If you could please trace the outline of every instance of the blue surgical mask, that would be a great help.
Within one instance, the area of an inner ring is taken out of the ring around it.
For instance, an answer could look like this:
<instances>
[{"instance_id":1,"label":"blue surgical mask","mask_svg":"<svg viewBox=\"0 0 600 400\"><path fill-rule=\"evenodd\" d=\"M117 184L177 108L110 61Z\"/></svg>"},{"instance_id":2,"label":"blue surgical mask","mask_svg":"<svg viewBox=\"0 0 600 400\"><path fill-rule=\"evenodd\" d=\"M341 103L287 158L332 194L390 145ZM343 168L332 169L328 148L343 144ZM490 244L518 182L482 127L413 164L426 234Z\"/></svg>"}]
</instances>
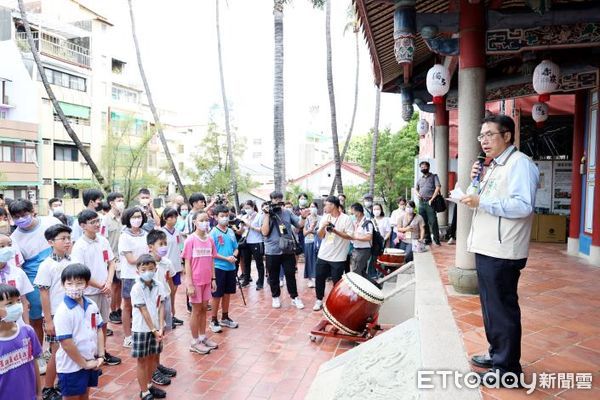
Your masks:
<instances>
[{"instance_id":1,"label":"blue surgical mask","mask_svg":"<svg viewBox=\"0 0 600 400\"><path fill-rule=\"evenodd\" d=\"M166 246L162 246L157 249L157 254L161 257L165 257L167 255L168 251L168 247Z\"/></svg>"},{"instance_id":2,"label":"blue surgical mask","mask_svg":"<svg viewBox=\"0 0 600 400\"><path fill-rule=\"evenodd\" d=\"M187 217L187 216L189 213L189 211L187 210L182 210L181 212L181 216L183 217Z\"/></svg>"},{"instance_id":3,"label":"blue surgical mask","mask_svg":"<svg viewBox=\"0 0 600 400\"><path fill-rule=\"evenodd\" d=\"M146 282L151 282L155 275L155 271L145 271L140 274L142 280Z\"/></svg>"},{"instance_id":4,"label":"blue surgical mask","mask_svg":"<svg viewBox=\"0 0 600 400\"><path fill-rule=\"evenodd\" d=\"M0 248L0 263L6 263L14 257L15 253L13 248L11 247L3 247L5 248Z\"/></svg>"},{"instance_id":5,"label":"blue surgical mask","mask_svg":"<svg viewBox=\"0 0 600 400\"><path fill-rule=\"evenodd\" d=\"M6 311L7 315L2 319L2 321L7 322L16 322L22 317L23 311L23 307L22 303L16 303L6 307Z\"/></svg>"},{"instance_id":6,"label":"blue surgical mask","mask_svg":"<svg viewBox=\"0 0 600 400\"><path fill-rule=\"evenodd\" d=\"M31 225L33 218L31 214L26 215L28 216L21 217L15 220L15 225L20 228L25 228Z\"/></svg>"}]
</instances>

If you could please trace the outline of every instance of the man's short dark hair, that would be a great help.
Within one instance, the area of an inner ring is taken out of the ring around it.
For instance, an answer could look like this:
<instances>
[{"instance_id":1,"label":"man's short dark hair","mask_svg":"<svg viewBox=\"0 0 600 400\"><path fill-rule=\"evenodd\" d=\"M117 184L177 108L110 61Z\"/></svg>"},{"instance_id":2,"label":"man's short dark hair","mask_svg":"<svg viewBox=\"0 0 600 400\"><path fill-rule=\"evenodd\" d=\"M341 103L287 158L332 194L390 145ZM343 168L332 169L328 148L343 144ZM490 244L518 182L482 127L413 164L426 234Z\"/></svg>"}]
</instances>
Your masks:
<instances>
[{"instance_id":1,"label":"man's short dark hair","mask_svg":"<svg viewBox=\"0 0 600 400\"><path fill-rule=\"evenodd\" d=\"M149 190L150 189L145 188L141 188L138 193L139 196L141 194L148 195L150 196L151 194Z\"/></svg>"},{"instance_id":2,"label":"man's short dark hair","mask_svg":"<svg viewBox=\"0 0 600 400\"><path fill-rule=\"evenodd\" d=\"M215 207L213 211L214 215L219 215L217 214L224 213L229 214L230 212L229 208L227 206L223 205L217 205L219 206Z\"/></svg>"},{"instance_id":3,"label":"man's short dark hair","mask_svg":"<svg viewBox=\"0 0 600 400\"><path fill-rule=\"evenodd\" d=\"M91 201L95 201L99 199L103 199L105 197L104 196L101 190L97 189L88 189L83 192L83 202L86 207L88 206Z\"/></svg>"},{"instance_id":4,"label":"man's short dark hair","mask_svg":"<svg viewBox=\"0 0 600 400\"><path fill-rule=\"evenodd\" d=\"M124 196L122 193L116 192L113 192L109 193L106 199L106 200L109 204L114 201L120 198L123 198L124 200Z\"/></svg>"},{"instance_id":5,"label":"man's short dark hair","mask_svg":"<svg viewBox=\"0 0 600 400\"><path fill-rule=\"evenodd\" d=\"M206 199L204 195L201 193L197 192L195 193L194 193L190 196L189 201L190 205L193 206L193 204L199 201L204 201L206 204Z\"/></svg>"},{"instance_id":6,"label":"man's short dark hair","mask_svg":"<svg viewBox=\"0 0 600 400\"><path fill-rule=\"evenodd\" d=\"M161 230L153 229L147 234L146 240L148 245L152 245L156 243L157 241L162 240L167 240L167 237L165 232Z\"/></svg>"},{"instance_id":7,"label":"man's short dark hair","mask_svg":"<svg viewBox=\"0 0 600 400\"><path fill-rule=\"evenodd\" d=\"M89 268L83 264L77 263L68 265L62 272L61 275L61 281L63 285L67 280L76 279L84 279L88 283L91 278L91 272Z\"/></svg>"},{"instance_id":8,"label":"man's short dark hair","mask_svg":"<svg viewBox=\"0 0 600 400\"><path fill-rule=\"evenodd\" d=\"M271 200L278 199L283 199L284 197L283 193L282 193L278 191L274 191L269 194Z\"/></svg>"},{"instance_id":9,"label":"man's short dark hair","mask_svg":"<svg viewBox=\"0 0 600 400\"><path fill-rule=\"evenodd\" d=\"M9 204L9 211L13 218L17 218L15 217L25 212L33 213L34 209L33 205L31 201L27 199L20 198L13 201Z\"/></svg>"},{"instance_id":10,"label":"man's short dark hair","mask_svg":"<svg viewBox=\"0 0 600 400\"><path fill-rule=\"evenodd\" d=\"M146 214L141 208L136 206L137 207L132 207L125 210L123 213L121 220L122 224L131 229L131 225L130 221L132 217L136 212L140 212L142 216L142 226L147 223L147 218Z\"/></svg>"},{"instance_id":11,"label":"man's short dark hair","mask_svg":"<svg viewBox=\"0 0 600 400\"><path fill-rule=\"evenodd\" d=\"M358 212L362 214L364 214L364 207L359 203L354 203L353 205L352 203L351 209Z\"/></svg>"},{"instance_id":12,"label":"man's short dark hair","mask_svg":"<svg viewBox=\"0 0 600 400\"><path fill-rule=\"evenodd\" d=\"M149 254L144 254L140 255L136 262L136 267L139 268L140 266L152 264L156 267L156 260Z\"/></svg>"},{"instance_id":13,"label":"man's short dark hair","mask_svg":"<svg viewBox=\"0 0 600 400\"><path fill-rule=\"evenodd\" d=\"M512 118L506 115L500 114L490 114L486 115L482 121L482 123L493 123L497 124L500 133L511 132L510 143L513 144L515 139L515 124Z\"/></svg>"},{"instance_id":14,"label":"man's short dark hair","mask_svg":"<svg viewBox=\"0 0 600 400\"><path fill-rule=\"evenodd\" d=\"M96 211L88 210L86 209L81 212L78 217L78 223L80 224L84 224L91 220L98 218L98 214Z\"/></svg>"},{"instance_id":15,"label":"man's short dark hair","mask_svg":"<svg viewBox=\"0 0 600 400\"><path fill-rule=\"evenodd\" d=\"M427 161L422 161L419 163L419 167L425 164L429 169L430 167L430 163Z\"/></svg>"},{"instance_id":16,"label":"man's short dark hair","mask_svg":"<svg viewBox=\"0 0 600 400\"><path fill-rule=\"evenodd\" d=\"M343 196L345 200L347 198L345 194L344 193L340 193L339 195L338 193L338 198Z\"/></svg>"},{"instance_id":17,"label":"man's short dark hair","mask_svg":"<svg viewBox=\"0 0 600 400\"><path fill-rule=\"evenodd\" d=\"M68 226L61 224L55 224L46 229L44 233L45 239L49 241L55 239L59 234L64 233L71 233L72 229Z\"/></svg>"},{"instance_id":18,"label":"man's short dark hair","mask_svg":"<svg viewBox=\"0 0 600 400\"><path fill-rule=\"evenodd\" d=\"M328 202L335 205L336 207L340 207L340 202L338 197L331 195L333 196L328 196L325 200L325 202Z\"/></svg>"},{"instance_id":19,"label":"man's short dark hair","mask_svg":"<svg viewBox=\"0 0 600 400\"><path fill-rule=\"evenodd\" d=\"M363 198L364 199L369 199L373 200L373 195L370 193L368 193L364 195Z\"/></svg>"},{"instance_id":20,"label":"man's short dark hair","mask_svg":"<svg viewBox=\"0 0 600 400\"><path fill-rule=\"evenodd\" d=\"M58 202L63 203L62 199L54 197L52 198L48 201L49 208L50 207L52 207L53 203Z\"/></svg>"},{"instance_id":21,"label":"man's short dark hair","mask_svg":"<svg viewBox=\"0 0 600 400\"><path fill-rule=\"evenodd\" d=\"M396 204L400 203L401 202L407 203L406 202L406 198L405 198L402 196L398 197L396 199Z\"/></svg>"}]
</instances>

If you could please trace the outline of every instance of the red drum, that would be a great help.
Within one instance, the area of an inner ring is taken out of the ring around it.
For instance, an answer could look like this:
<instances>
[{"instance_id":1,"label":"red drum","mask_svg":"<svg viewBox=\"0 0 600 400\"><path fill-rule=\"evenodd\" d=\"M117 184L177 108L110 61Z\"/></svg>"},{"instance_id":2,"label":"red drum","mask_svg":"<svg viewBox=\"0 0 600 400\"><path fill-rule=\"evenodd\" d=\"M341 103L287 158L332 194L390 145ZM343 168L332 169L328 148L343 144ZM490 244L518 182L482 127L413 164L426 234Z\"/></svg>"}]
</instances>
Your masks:
<instances>
[{"instance_id":1,"label":"red drum","mask_svg":"<svg viewBox=\"0 0 600 400\"><path fill-rule=\"evenodd\" d=\"M368 322L372 321L376 316L384 299L382 291L367 279L354 272L350 272L343 275L341 280L334 286L325 303L323 311L324 315L331 324L347 334L354 335L362 335Z\"/></svg>"}]
</instances>

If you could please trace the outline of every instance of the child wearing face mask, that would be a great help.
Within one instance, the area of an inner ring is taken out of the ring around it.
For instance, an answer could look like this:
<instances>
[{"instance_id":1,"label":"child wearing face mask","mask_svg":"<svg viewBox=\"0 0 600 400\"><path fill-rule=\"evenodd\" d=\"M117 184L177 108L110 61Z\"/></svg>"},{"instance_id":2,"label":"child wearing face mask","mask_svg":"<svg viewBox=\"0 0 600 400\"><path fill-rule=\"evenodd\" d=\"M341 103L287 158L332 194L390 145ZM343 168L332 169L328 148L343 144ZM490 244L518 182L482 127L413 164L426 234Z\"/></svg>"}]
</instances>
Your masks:
<instances>
[{"instance_id":1,"label":"child wearing face mask","mask_svg":"<svg viewBox=\"0 0 600 400\"><path fill-rule=\"evenodd\" d=\"M137 359L137 375L140 388L140 400L151 400L155 398L166 398L166 392L152 385L153 377L159 366L159 357L163 347L164 323L164 306L166 302L170 301L162 283L155 279L157 264L153 256L146 254L139 257L136 264L138 277L131 291L131 301L134 306L132 324L133 339L132 356Z\"/></svg>"},{"instance_id":2,"label":"child wearing face mask","mask_svg":"<svg viewBox=\"0 0 600 400\"><path fill-rule=\"evenodd\" d=\"M61 280L65 293L65 297L57 309L54 318L54 324L57 337L60 342L60 347L56 355L56 366L61 394L64 398L84 400L89 398L89 387L98 387L98 378L101 373L100 369L104 361L104 337L102 328L106 323L102 318L99 310L95 303L84 296L84 292L91 278L91 273L88 267L82 264L70 264L61 272Z\"/></svg>"},{"instance_id":3,"label":"child wearing face mask","mask_svg":"<svg viewBox=\"0 0 600 400\"><path fill-rule=\"evenodd\" d=\"M124 334L123 347L130 348L132 344L131 331L132 306L130 293L135 281L138 276L136 266L138 258L144 254L148 254L148 247L146 239L147 232L140 228L146 221L146 215L138 206L124 210L122 217L122 222L124 227L119 238L118 245L121 269L122 323Z\"/></svg>"},{"instance_id":4,"label":"child wearing face mask","mask_svg":"<svg viewBox=\"0 0 600 400\"><path fill-rule=\"evenodd\" d=\"M210 228L208 220L208 215L204 212L198 212L193 217L195 231L185 240L183 255L185 262L185 272L187 292L192 308L190 326L192 338L189 350L199 354L207 354L212 350L218 348L218 344L206 337L206 325L208 306L209 302L212 298L212 291L216 290L214 263L214 258L217 254L215 243L209 234Z\"/></svg>"},{"instance_id":5,"label":"child wearing face mask","mask_svg":"<svg viewBox=\"0 0 600 400\"><path fill-rule=\"evenodd\" d=\"M25 272L20 267L22 258L14 246L10 237L0 233L0 284L7 284L16 288L21 294L21 301L26 311L30 307L26 295L34 291L34 289ZM17 321L19 325L29 324L29 317L28 312L25 312L22 318Z\"/></svg>"},{"instance_id":6,"label":"child wearing face mask","mask_svg":"<svg viewBox=\"0 0 600 400\"><path fill-rule=\"evenodd\" d=\"M28 400L41 398L42 388L38 365L34 360L41 357L42 349L34 331L29 325L20 325L16 323L23 313L23 306L20 292L14 287L7 284L0 284L0 366L0 399Z\"/></svg>"}]
</instances>

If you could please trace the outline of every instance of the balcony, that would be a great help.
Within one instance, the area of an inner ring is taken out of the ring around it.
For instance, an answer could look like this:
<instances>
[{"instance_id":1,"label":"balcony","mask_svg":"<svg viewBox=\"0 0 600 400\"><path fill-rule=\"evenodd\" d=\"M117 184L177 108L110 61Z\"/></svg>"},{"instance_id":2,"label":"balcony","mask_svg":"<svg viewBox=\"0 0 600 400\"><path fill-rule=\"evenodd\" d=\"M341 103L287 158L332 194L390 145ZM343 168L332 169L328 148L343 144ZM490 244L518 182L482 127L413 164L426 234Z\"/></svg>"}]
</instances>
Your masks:
<instances>
[{"instance_id":1,"label":"balcony","mask_svg":"<svg viewBox=\"0 0 600 400\"><path fill-rule=\"evenodd\" d=\"M33 31L32 34L36 48L41 54L85 68L91 69L91 59L89 49L60 38L48 34L44 32ZM30 51L25 32L16 32L16 38L17 44L22 51Z\"/></svg>"}]
</instances>

